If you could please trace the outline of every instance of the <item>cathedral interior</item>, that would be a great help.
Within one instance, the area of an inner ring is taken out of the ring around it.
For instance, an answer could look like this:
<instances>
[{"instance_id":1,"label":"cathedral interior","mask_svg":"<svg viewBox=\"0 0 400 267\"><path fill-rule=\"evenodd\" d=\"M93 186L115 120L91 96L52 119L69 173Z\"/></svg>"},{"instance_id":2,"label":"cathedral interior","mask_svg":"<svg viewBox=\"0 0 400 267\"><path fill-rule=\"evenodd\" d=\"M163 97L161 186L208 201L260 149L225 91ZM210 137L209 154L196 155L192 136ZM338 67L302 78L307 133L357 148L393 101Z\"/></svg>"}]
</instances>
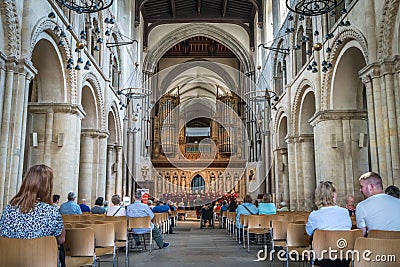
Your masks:
<instances>
[{"instance_id":1,"label":"cathedral interior","mask_svg":"<svg viewBox=\"0 0 400 267\"><path fill-rule=\"evenodd\" d=\"M4 207L19 189L24 172L35 164L46 164L54 170L54 192L64 199L71 190L92 205L99 195L108 200L115 194L132 198L136 189L147 189L154 199L171 199L189 205L199 195L211 201L227 193L235 192L240 200L247 194L255 197L271 193L276 204L284 200L293 211L314 209L313 196L316 185L323 180L333 181L339 188L338 201L343 204L348 194L362 200L358 185L358 177L369 170L380 173L385 185L400 185L400 0L341 0L325 9L313 6L302 9L297 4L306 1L274 0L104 0L92 10L80 9L71 4L80 1L40 0L5 0L0 2L0 209Z\"/></svg>"}]
</instances>

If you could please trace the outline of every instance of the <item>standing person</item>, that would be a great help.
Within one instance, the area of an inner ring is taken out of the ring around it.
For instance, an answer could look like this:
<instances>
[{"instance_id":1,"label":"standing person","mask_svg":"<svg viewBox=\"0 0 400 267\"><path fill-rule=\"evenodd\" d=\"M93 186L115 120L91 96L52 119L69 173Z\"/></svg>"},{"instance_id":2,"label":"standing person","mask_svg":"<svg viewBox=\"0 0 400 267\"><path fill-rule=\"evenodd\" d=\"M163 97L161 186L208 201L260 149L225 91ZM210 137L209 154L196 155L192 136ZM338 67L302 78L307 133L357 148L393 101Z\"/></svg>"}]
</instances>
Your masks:
<instances>
[{"instance_id":1,"label":"standing person","mask_svg":"<svg viewBox=\"0 0 400 267\"><path fill-rule=\"evenodd\" d=\"M357 227L362 230L365 237L368 230L387 230L400 231L400 221L395 214L400 214L400 199L385 194L383 190L382 179L376 172L367 172L359 177L360 189L361 193L364 195L365 199L358 204L356 210L356 215Z\"/></svg>"},{"instance_id":2,"label":"standing person","mask_svg":"<svg viewBox=\"0 0 400 267\"><path fill-rule=\"evenodd\" d=\"M86 199L82 198L80 203L79 206L83 214L83 212L86 212L91 212L91 211L90 207L85 203L87 203Z\"/></svg>"},{"instance_id":3,"label":"standing person","mask_svg":"<svg viewBox=\"0 0 400 267\"><path fill-rule=\"evenodd\" d=\"M24 176L21 186L17 194L12 198L10 202L5 208L1 216L0 223L0 234L2 237L31 239L46 236L55 236L59 245L60 262L61 266L65 266L63 255L64 250L62 245L65 241L65 232L61 215L57 208L53 206L52 198L53 182L53 170L49 167L45 165L37 165L31 167Z\"/></svg>"},{"instance_id":4,"label":"standing person","mask_svg":"<svg viewBox=\"0 0 400 267\"><path fill-rule=\"evenodd\" d=\"M309 216L306 226L306 231L309 236L312 236L315 230L351 230L352 224L348 211L344 208L336 205L336 196L337 198L336 188L332 182L328 181L322 181L317 187L315 191L315 203L319 210L312 211ZM332 261L328 259L324 259L322 260L315 260L315 265L320 266L326 266L349 267L349 261L341 260Z\"/></svg>"},{"instance_id":5,"label":"standing person","mask_svg":"<svg viewBox=\"0 0 400 267\"><path fill-rule=\"evenodd\" d=\"M104 199L103 197L98 197L95 202L95 206L93 208L92 206L91 213L94 214L105 214L106 212L105 208L103 207Z\"/></svg>"},{"instance_id":6,"label":"standing person","mask_svg":"<svg viewBox=\"0 0 400 267\"><path fill-rule=\"evenodd\" d=\"M348 211L349 212L349 216L354 217L355 215L356 209L354 196L353 195L349 195L347 198L346 202L346 206L345 207Z\"/></svg>"},{"instance_id":7,"label":"standing person","mask_svg":"<svg viewBox=\"0 0 400 267\"><path fill-rule=\"evenodd\" d=\"M117 194L112 196L111 201L113 205L109 208L107 212L107 216L126 216L126 211L121 202L121 199L119 195Z\"/></svg>"},{"instance_id":8,"label":"standing person","mask_svg":"<svg viewBox=\"0 0 400 267\"><path fill-rule=\"evenodd\" d=\"M150 216L150 220L154 218L154 214L146 204L141 203L141 196L142 198L141 192L137 191L135 195L135 202L131 204L127 207L126 212L127 217L141 217ZM164 242L160 231L158 227L155 227L153 223L151 223L152 233L153 238L157 244L160 249L165 248L169 246L169 243ZM148 229L144 229L138 228L133 230L134 234L133 237L135 240L137 246L141 246L140 241L138 236L139 234L143 234L148 232Z\"/></svg>"},{"instance_id":9,"label":"standing person","mask_svg":"<svg viewBox=\"0 0 400 267\"><path fill-rule=\"evenodd\" d=\"M76 194L73 192L69 192L68 195L68 201L64 203L60 206L60 210L61 214L82 214L82 212L79 206L79 205L74 202L76 198Z\"/></svg>"}]
</instances>

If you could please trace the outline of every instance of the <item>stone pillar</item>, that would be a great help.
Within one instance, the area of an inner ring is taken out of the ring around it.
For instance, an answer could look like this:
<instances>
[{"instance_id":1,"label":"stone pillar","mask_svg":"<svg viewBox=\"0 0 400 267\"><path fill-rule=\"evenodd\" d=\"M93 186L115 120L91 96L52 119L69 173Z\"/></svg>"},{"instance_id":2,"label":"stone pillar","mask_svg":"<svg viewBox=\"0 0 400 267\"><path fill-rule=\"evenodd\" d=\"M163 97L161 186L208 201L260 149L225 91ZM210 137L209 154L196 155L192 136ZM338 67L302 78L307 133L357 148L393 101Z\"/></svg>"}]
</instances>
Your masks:
<instances>
[{"instance_id":1,"label":"stone pillar","mask_svg":"<svg viewBox=\"0 0 400 267\"><path fill-rule=\"evenodd\" d=\"M303 191L304 195L302 197L300 194L299 198L305 200L300 202L304 208L304 210L311 211L314 205L314 196L316 180L315 173L314 140L313 135L302 135L298 138L301 143L301 149L300 154L301 152L302 175Z\"/></svg>"},{"instance_id":2,"label":"stone pillar","mask_svg":"<svg viewBox=\"0 0 400 267\"><path fill-rule=\"evenodd\" d=\"M105 199L110 200L113 194L115 193L116 179L114 179L114 175L113 164L117 164L114 159L114 146L108 144L107 149L107 160L106 179L106 190Z\"/></svg>"},{"instance_id":3,"label":"stone pillar","mask_svg":"<svg viewBox=\"0 0 400 267\"><path fill-rule=\"evenodd\" d=\"M295 160L296 155L295 148L294 138L292 137L288 137L286 141L288 145L288 158L289 180L289 185L290 183L289 191L290 189L289 193L290 211L294 211L298 210L299 207L297 201L297 188L298 186L296 177L297 175Z\"/></svg>"},{"instance_id":4,"label":"stone pillar","mask_svg":"<svg viewBox=\"0 0 400 267\"><path fill-rule=\"evenodd\" d=\"M94 140L92 135L90 131L82 130L81 139L80 167L78 189L78 195L81 200L83 198L87 199L88 205L92 205L92 188L97 185L92 183L94 163L93 161L94 151Z\"/></svg>"},{"instance_id":5,"label":"stone pillar","mask_svg":"<svg viewBox=\"0 0 400 267\"><path fill-rule=\"evenodd\" d=\"M101 196L104 197L106 196L106 180L107 158L107 139L108 133L102 132L100 132L98 138L99 138L98 145L99 143L98 152L98 167L97 174L98 172L97 179L98 186L97 191L97 197Z\"/></svg>"},{"instance_id":6,"label":"stone pillar","mask_svg":"<svg viewBox=\"0 0 400 267\"><path fill-rule=\"evenodd\" d=\"M116 171L115 177L116 175L115 184L115 193L121 195L119 196L123 196L123 171L124 167L123 162L123 151L122 146L115 146L115 149L114 149L116 156L116 160L114 164L117 164Z\"/></svg>"},{"instance_id":7,"label":"stone pillar","mask_svg":"<svg viewBox=\"0 0 400 267\"><path fill-rule=\"evenodd\" d=\"M289 188L289 178L288 159L288 149L286 148L282 148L281 153L281 160L283 165L282 167L283 169L282 174L283 194L283 199L281 200L285 201L289 206L290 193Z\"/></svg>"}]
</instances>

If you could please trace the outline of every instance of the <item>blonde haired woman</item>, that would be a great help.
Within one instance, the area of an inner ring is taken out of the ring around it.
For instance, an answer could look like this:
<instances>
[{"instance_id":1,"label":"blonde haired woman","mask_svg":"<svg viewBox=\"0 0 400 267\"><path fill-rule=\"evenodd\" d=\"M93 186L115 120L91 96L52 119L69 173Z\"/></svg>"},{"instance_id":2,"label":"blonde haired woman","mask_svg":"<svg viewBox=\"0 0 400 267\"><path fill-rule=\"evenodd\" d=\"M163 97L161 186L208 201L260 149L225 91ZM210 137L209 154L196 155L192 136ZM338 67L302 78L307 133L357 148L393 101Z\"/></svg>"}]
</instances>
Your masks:
<instances>
[{"instance_id":1,"label":"blonde haired woman","mask_svg":"<svg viewBox=\"0 0 400 267\"><path fill-rule=\"evenodd\" d=\"M317 187L315 191L315 203L319 210L312 211L309 216L308 221L306 225L306 230L308 235L312 236L315 230L351 230L352 223L347 209L336 205L336 188L332 182L328 181L322 181ZM320 266L333 266L337 267L342 266L349 266L349 263L346 261L335 261L323 260L321 261L315 261L315 265Z\"/></svg>"}]
</instances>

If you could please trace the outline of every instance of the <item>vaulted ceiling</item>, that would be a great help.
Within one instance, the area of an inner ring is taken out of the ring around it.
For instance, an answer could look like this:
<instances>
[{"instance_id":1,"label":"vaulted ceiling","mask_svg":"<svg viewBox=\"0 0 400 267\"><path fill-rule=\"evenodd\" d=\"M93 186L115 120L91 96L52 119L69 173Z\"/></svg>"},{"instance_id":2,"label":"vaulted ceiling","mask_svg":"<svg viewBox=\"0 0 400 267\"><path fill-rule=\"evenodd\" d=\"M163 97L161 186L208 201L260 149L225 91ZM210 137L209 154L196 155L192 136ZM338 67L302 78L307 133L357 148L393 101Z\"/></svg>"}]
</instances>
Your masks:
<instances>
[{"instance_id":1,"label":"vaulted ceiling","mask_svg":"<svg viewBox=\"0 0 400 267\"><path fill-rule=\"evenodd\" d=\"M136 11L135 18L136 25L140 22L140 14L143 18L144 28L144 46L146 49L148 36L151 30L160 25L176 23L194 23L198 22L217 23L227 23L239 25L245 29L249 35L250 45L250 49L254 49L254 34L255 22L260 28L262 25L262 12L258 12L262 6L262 0L135 0ZM254 17L258 14L257 21Z\"/></svg>"}]
</instances>

